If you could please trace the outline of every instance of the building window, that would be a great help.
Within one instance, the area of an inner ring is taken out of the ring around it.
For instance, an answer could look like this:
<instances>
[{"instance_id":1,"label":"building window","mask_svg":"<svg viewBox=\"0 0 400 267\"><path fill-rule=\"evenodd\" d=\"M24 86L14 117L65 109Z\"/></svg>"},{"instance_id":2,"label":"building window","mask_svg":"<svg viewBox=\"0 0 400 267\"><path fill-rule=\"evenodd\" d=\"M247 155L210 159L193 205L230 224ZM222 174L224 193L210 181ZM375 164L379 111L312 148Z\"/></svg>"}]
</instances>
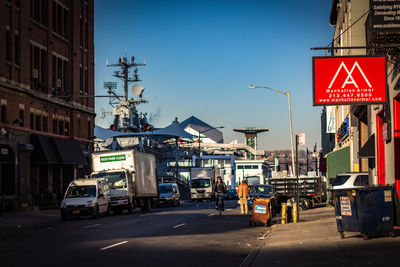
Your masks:
<instances>
[{"instance_id":1,"label":"building window","mask_svg":"<svg viewBox=\"0 0 400 267\"><path fill-rule=\"evenodd\" d=\"M7 115L6 117L7 113L6 115L7 111L7 106L5 105L1 105L1 114L0 118L2 123L6 123L7 118L6 120Z\"/></svg>"},{"instance_id":2,"label":"building window","mask_svg":"<svg viewBox=\"0 0 400 267\"><path fill-rule=\"evenodd\" d=\"M246 169L252 169L252 166L251 165L247 165L243 167Z\"/></svg>"},{"instance_id":3,"label":"building window","mask_svg":"<svg viewBox=\"0 0 400 267\"><path fill-rule=\"evenodd\" d=\"M91 130L92 126L91 125L91 121L88 121L87 137L89 139L92 135L91 134Z\"/></svg>"},{"instance_id":4,"label":"building window","mask_svg":"<svg viewBox=\"0 0 400 267\"><path fill-rule=\"evenodd\" d=\"M63 120L59 120L59 133L60 135L64 135L65 134L64 125L64 121Z\"/></svg>"},{"instance_id":5,"label":"building window","mask_svg":"<svg viewBox=\"0 0 400 267\"><path fill-rule=\"evenodd\" d=\"M48 117L46 116L41 117L43 118L43 129L42 127L43 132L48 132Z\"/></svg>"},{"instance_id":6,"label":"building window","mask_svg":"<svg viewBox=\"0 0 400 267\"><path fill-rule=\"evenodd\" d=\"M80 46L83 47L83 21L81 17L80 20Z\"/></svg>"},{"instance_id":7,"label":"building window","mask_svg":"<svg viewBox=\"0 0 400 267\"><path fill-rule=\"evenodd\" d=\"M58 63L56 63L57 58L53 55L52 60L52 86L53 90L56 90L57 88L57 83L56 68L57 70L56 65ZM56 94L58 93L54 92L52 92Z\"/></svg>"},{"instance_id":8,"label":"building window","mask_svg":"<svg viewBox=\"0 0 400 267\"><path fill-rule=\"evenodd\" d=\"M41 75L40 79L41 83L40 85L41 91L47 93L47 82L46 84L47 78L47 53L45 50L41 50Z\"/></svg>"},{"instance_id":9,"label":"building window","mask_svg":"<svg viewBox=\"0 0 400 267\"><path fill-rule=\"evenodd\" d=\"M252 169L259 169L259 166L258 165L254 165L253 164Z\"/></svg>"},{"instance_id":10,"label":"building window","mask_svg":"<svg viewBox=\"0 0 400 267\"><path fill-rule=\"evenodd\" d=\"M244 169L243 166L244 165L239 165L238 164L237 169Z\"/></svg>"},{"instance_id":11,"label":"building window","mask_svg":"<svg viewBox=\"0 0 400 267\"><path fill-rule=\"evenodd\" d=\"M81 137L81 120L82 119L78 118L78 125L77 129L78 131L78 135L76 136Z\"/></svg>"},{"instance_id":12,"label":"building window","mask_svg":"<svg viewBox=\"0 0 400 267\"><path fill-rule=\"evenodd\" d=\"M70 130L69 127L70 129L69 123L67 120L65 123L65 135L68 136L70 135Z\"/></svg>"},{"instance_id":13,"label":"building window","mask_svg":"<svg viewBox=\"0 0 400 267\"><path fill-rule=\"evenodd\" d=\"M32 111L30 114L30 129L34 130L34 114Z\"/></svg>"},{"instance_id":14,"label":"building window","mask_svg":"<svg viewBox=\"0 0 400 267\"><path fill-rule=\"evenodd\" d=\"M55 134L59 133L57 132L58 128L58 123L57 119L53 119L53 128L52 126L53 130L53 133Z\"/></svg>"},{"instance_id":15,"label":"building window","mask_svg":"<svg viewBox=\"0 0 400 267\"><path fill-rule=\"evenodd\" d=\"M41 23L46 26L47 26L48 17L47 6L47 2L49 1L45 0L42 0L42 6L41 11L42 9Z\"/></svg>"},{"instance_id":16,"label":"building window","mask_svg":"<svg viewBox=\"0 0 400 267\"><path fill-rule=\"evenodd\" d=\"M19 34L16 34L15 37L15 64L20 65L20 38Z\"/></svg>"},{"instance_id":17,"label":"building window","mask_svg":"<svg viewBox=\"0 0 400 267\"><path fill-rule=\"evenodd\" d=\"M25 113L23 109L20 109L19 112L19 119L20 121L19 126L24 127L24 113Z\"/></svg>"},{"instance_id":18,"label":"building window","mask_svg":"<svg viewBox=\"0 0 400 267\"><path fill-rule=\"evenodd\" d=\"M41 131L41 123L42 119L40 114L37 114L36 117L36 129L37 131Z\"/></svg>"},{"instance_id":19,"label":"building window","mask_svg":"<svg viewBox=\"0 0 400 267\"><path fill-rule=\"evenodd\" d=\"M64 30L63 28L64 35L62 35L66 38L68 38L68 28L69 24L68 23L68 12L65 8L64 10L63 18L64 22Z\"/></svg>"},{"instance_id":20,"label":"building window","mask_svg":"<svg viewBox=\"0 0 400 267\"><path fill-rule=\"evenodd\" d=\"M37 20L35 21L40 22L40 4L39 0L33 0L33 16L34 20Z\"/></svg>"},{"instance_id":21,"label":"building window","mask_svg":"<svg viewBox=\"0 0 400 267\"><path fill-rule=\"evenodd\" d=\"M8 29L6 29L5 49L6 55L6 60L11 61L11 43L10 30Z\"/></svg>"},{"instance_id":22,"label":"building window","mask_svg":"<svg viewBox=\"0 0 400 267\"><path fill-rule=\"evenodd\" d=\"M88 49L88 40L89 36L88 31L88 24L86 20L85 22L85 48Z\"/></svg>"}]
</instances>

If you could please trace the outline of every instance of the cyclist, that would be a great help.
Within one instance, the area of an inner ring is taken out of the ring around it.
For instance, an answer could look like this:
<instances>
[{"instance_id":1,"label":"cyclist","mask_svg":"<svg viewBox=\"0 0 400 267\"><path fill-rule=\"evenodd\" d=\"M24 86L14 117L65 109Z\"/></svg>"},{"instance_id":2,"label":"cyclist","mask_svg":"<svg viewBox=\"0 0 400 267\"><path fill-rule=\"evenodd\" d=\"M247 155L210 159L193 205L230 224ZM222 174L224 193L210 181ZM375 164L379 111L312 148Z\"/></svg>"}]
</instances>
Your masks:
<instances>
[{"instance_id":1,"label":"cyclist","mask_svg":"<svg viewBox=\"0 0 400 267\"><path fill-rule=\"evenodd\" d=\"M222 180L220 175L219 177L218 175L217 180L217 181L214 186L214 190L216 198L216 211L218 208L218 204L220 200L221 202L222 210L224 210L224 202L223 195L226 190L226 186Z\"/></svg>"}]
</instances>

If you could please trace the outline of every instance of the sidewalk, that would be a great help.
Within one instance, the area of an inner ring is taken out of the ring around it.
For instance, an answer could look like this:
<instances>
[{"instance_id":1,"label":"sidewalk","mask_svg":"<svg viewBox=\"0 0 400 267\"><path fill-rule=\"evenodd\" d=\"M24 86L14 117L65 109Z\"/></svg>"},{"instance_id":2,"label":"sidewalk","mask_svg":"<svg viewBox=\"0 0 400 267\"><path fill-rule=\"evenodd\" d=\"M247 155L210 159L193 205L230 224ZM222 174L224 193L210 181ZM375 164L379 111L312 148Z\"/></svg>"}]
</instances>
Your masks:
<instances>
[{"instance_id":1,"label":"sidewalk","mask_svg":"<svg viewBox=\"0 0 400 267\"><path fill-rule=\"evenodd\" d=\"M283 225L279 224L273 226L271 232L258 252L247 266L359 266L398 266L399 262L400 242L400 237L393 238L389 237L376 237L369 240L363 240L359 233L345 233L345 239L341 239L337 231L334 208L323 207L300 212L300 216L301 222L294 224L292 223Z\"/></svg>"},{"instance_id":2,"label":"sidewalk","mask_svg":"<svg viewBox=\"0 0 400 267\"><path fill-rule=\"evenodd\" d=\"M45 210L35 211L37 210L5 213L5 214L0 216L0 236L7 234L10 234L18 230L18 231L29 228L39 228L48 227L57 223L60 219L60 211L57 209L48 209L50 210Z\"/></svg>"}]
</instances>

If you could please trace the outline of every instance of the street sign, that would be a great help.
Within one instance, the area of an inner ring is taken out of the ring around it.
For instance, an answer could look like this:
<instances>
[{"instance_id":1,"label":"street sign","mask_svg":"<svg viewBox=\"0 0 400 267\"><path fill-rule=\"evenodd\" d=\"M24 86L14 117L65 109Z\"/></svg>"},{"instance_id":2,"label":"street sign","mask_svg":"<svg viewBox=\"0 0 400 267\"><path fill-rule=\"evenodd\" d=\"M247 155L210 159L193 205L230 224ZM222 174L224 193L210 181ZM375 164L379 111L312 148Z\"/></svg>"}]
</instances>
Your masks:
<instances>
[{"instance_id":1,"label":"street sign","mask_svg":"<svg viewBox=\"0 0 400 267\"><path fill-rule=\"evenodd\" d=\"M313 105L334 105L357 104L380 104L386 102L386 57L382 56L371 57L365 56L345 56L343 57L313 57Z\"/></svg>"},{"instance_id":2,"label":"street sign","mask_svg":"<svg viewBox=\"0 0 400 267\"><path fill-rule=\"evenodd\" d=\"M305 145L306 143L306 138L305 133L296 133L296 134L298 141L298 145Z\"/></svg>"}]
</instances>

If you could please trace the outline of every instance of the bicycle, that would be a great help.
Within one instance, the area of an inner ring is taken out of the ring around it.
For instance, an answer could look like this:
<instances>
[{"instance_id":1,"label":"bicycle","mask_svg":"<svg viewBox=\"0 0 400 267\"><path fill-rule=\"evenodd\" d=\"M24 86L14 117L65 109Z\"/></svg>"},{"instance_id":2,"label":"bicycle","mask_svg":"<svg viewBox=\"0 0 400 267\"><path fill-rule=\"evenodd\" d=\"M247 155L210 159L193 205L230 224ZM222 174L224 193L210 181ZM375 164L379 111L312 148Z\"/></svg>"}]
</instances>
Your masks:
<instances>
[{"instance_id":1,"label":"bicycle","mask_svg":"<svg viewBox=\"0 0 400 267\"><path fill-rule=\"evenodd\" d=\"M223 193L215 193L216 197L216 201L218 201L217 209L219 212L219 216L222 216L222 212L224 209L223 204L222 206L223 201L222 203L223 199Z\"/></svg>"}]
</instances>

